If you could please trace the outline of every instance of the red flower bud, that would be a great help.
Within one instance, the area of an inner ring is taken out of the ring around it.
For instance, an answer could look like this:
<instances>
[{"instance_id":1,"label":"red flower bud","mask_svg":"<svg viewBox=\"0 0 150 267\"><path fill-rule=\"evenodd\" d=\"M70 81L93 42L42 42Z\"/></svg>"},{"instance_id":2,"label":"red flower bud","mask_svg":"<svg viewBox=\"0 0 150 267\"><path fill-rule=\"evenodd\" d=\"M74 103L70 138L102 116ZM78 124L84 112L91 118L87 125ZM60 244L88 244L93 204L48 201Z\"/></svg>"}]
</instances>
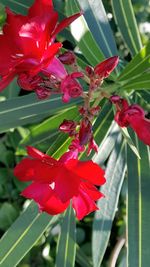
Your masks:
<instances>
[{"instance_id":1,"label":"red flower bud","mask_svg":"<svg viewBox=\"0 0 150 267\"><path fill-rule=\"evenodd\" d=\"M68 102L72 96L72 98L75 98L81 96L82 92L83 91L81 86L79 82L70 75L69 75L62 81L61 85L61 89L62 93L64 93L63 97L63 101L66 102Z\"/></svg>"},{"instance_id":2,"label":"red flower bud","mask_svg":"<svg viewBox=\"0 0 150 267\"><path fill-rule=\"evenodd\" d=\"M38 87L35 89L35 93L36 93L38 98L41 99L45 99L49 98L51 94L50 90L47 89L43 87Z\"/></svg>"},{"instance_id":3,"label":"red flower bud","mask_svg":"<svg viewBox=\"0 0 150 267\"><path fill-rule=\"evenodd\" d=\"M115 68L117 65L119 61L119 57L118 56L114 56L112 57L111 57L103 61L102 62L95 66L94 70L95 74L96 74L101 77L101 79L107 78L110 74Z\"/></svg>"},{"instance_id":4,"label":"red flower bud","mask_svg":"<svg viewBox=\"0 0 150 267\"><path fill-rule=\"evenodd\" d=\"M38 76L39 75L34 76L30 76L24 73L23 73L21 74L20 74L17 81L20 87L25 90L34 90L36 86L37 87L38 86L41 81L42 83L42 77Z\"/></svg>"},{"instance_id":5,"label":"red flower bud","mask_svg":"<svg viewBox=\"0 0 150 267\"><path fill-rule=\"evenodd\" d=\"M94 76L94 71L93 67L89 66L86 66L85 70L88 77L90 77L90 78Z\"/></svg>"},{"instance_id":6,"label":"red flower bud","mask_svg":"<svg viewBox=\"0 0 150 267\"><path fill-rule=\"evenodd\" d=\"M76 62L76 58L75 54L71 51L68 51L58 57L59 59L63 64L70 65L74 64Z\"/></svg>"},{"instance_id":7,"label":"red flower bud","mask_svg":"<svg viewBox=\"0 0 150 267\"><path fill-rule=\"evenodd\" d=\"M69 120L65 120L60 124L59 129L61 131L72 135L73 134L75 130L77 125L75 121Z\"/></svg>"},{"instance_id":8,"label":"red flower bud","mask_svg":"<svg viewBox=\"0 0 150 267\"><path fill-rule=\"evenodd\" d=\"M81 145L86 145L88 143L92 136L92 125L88 119L83 119L81 122L79 134L79 140Z\"/></svg>"}]
</instances>

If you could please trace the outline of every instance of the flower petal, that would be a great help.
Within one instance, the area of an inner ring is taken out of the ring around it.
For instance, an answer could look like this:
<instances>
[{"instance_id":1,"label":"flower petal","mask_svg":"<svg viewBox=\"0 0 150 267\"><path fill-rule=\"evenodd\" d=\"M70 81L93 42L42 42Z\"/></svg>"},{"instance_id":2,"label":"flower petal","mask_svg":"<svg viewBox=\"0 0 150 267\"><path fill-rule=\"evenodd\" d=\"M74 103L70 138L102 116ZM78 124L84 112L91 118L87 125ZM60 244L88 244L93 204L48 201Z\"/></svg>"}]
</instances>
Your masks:
<instances>
[{"instance_id":1,"label":"flower petal","mask_svg":"<svg viewBox=\"0 0 150 267\"><path fill-rule=\"evenodd\" d=\"M41 205L44 205L46 201L50 198L53 193L53 191L49 185L50 184L38 183L33 183L30 185L22 191L21 195L27 198L32 199L36 202Z\"/></svg>"},{"instance_id":2,"label":"flower petal","mask_svg":"<svg viewBox=\"0 0 150 267\"><path fill-rule=\"evenodd\" d=\"M36 0L32 6L30 8L28 14L29 17L34 17L44 15L45 13L49 13L53 11L53 1L51 0Z\"/></svg>"},{"instance_id":3,"label":"flower petal","mask_svg":"<svg viewBox=\"0 0 150 267\"><path fill-rule=\"evenodd\" d=\"M73 203L72 205L76 212L76 215L79 220L80 220L91 212L97 210L98 210L98 208L93 200L89 197L87 193L82 190L80 190L80 192L78 196L77 197L73 197Z\"/></svg>"},{"instance_id":4,"label":"flower petal","mask_svg":"<svg viewBox=\"0 0 150 267\"><path fill-rule=\"evenodd\" d=\"M65 203L60 200L57 196L53 194L46 203L42 206L40 208L41 211L44 211L51 215L53 215L61 213L69 206L70 201L65 202Z\"/></svg>"},{"instance_id":5,"label":"flower petal","mask_svg":"<svg viewBox=\"0 0 150 267\"><path fill-rule=\"evenodd\" d=\"M38 159L31 159L27 158L25 159L24 159L16 166L14 170L14 174L19 180L24 181L36 181L52 183L57 175L58 171L58 167L57 166L53 166L53 162L52 165L44 161L42 161Z\"/></svg>"},{"instance_id":6,"label":"flower petal","mask_svg":"<svg viewBox=\"0 0 150 267\"><path fill-rule=\"evenodd\" d=\"M99 167L99 165L90 160L91 161L85 161L71 160L67 162L66 167L67 169L72 170L73 173L77 175L81 178L85 180L87 180L93 184L97 185L101 185L105 183L105 181L104 174L105 174L104 170ZM74 165L74 169L73 167Z\"/></svg>"},{"instance_id":7,"label":"flower petal","mask_svg":"<svg viewBox=\"0 0 150 267\"><path fill-rule=\"evenodd\" d=\"M74 196L78 194L78 191L80 183L80 177L73 173L74 172L69 171L65 168L62 166L63 167L59 167L59 172L55 181L55 191L57 195L58 195L62 202L65 202L69 200Z\"/></svg>"},{"instance_id":8,"label":"flower petal","mask_svg":"<svg viewBox=\"0 0 150 267\"><path fill-rule=\"evenodd\" d=\"M142 117L139 117L135 115L130 118L129 117L130 126L136 133L139 139L145 143L145 144L150 146L150 120Z\"/></svg>"},{"instance_id":9,"label":"flower petal","mask_svg":"<svg viewBox=\"0 0 150 267\"><path fill-rule=\"evenodd\" d=\"M67 18L66 18L57 25L59 26L57 26L52 34L53 37L54 35L54 37L61 31L65 28L69 26L72 22L82 15L82 12L78 13L77 13Z\"/></svg>"},{"instance_id":10,"label":"flower petal","mask_svg":"<svg viewBox=\"0 0 150 267\"><path fill-rule=\"evenodd\" d=\"M94 200L97 200L104 196L97 188L90 183L88 182L83 182L80 184L80 188L82 188L82 190L88 194L88 196Z\"/></svg>"}]
</instances>

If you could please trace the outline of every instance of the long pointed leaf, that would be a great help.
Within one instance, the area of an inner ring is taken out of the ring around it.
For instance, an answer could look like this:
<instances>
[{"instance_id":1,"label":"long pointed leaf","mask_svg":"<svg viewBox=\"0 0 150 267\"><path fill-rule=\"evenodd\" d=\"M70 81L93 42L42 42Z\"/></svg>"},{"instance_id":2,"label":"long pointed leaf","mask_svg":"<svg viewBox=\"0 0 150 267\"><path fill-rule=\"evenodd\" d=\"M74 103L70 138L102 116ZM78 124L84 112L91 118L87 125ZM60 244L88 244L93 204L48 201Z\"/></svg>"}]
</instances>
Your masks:
<instances>
[{"instance_id":1,"label":"long pointed leaf","mask_svg":"<svg viewBox=\"0 0 150 267\"><path fill-rule=\"evenodd\" d=\"M121 188L125 173L126 166L124 148L124 143L122 143L122 139L120 135L111 154L107 165L106 172L106 183L103 187L101 191L102 191L106 197L97 202L99 207L100 207L100 211L96 211L93 226L92 247L94 267L100 267L102 262L103 257L108 244L110 234L112 225L118 203L119 196Z\"/></svg>"},{"instance_id":2,"label":"long pointed leaf","mask_svg":"<svg viewBox=\"0 0 150 267\"><path fill-rule=\"evenodd\" d=\"M138 53L138 51L142 48L142 44L136 21L131 0L112 0L113 13L114 13L115 18L116 22L125 41L130 51L133 56Z\"/></svg>"},{"instance_id":3,"label":"long pointed leaf","mask_svg":"<svg viewBox=\"0 0 150 267\"><path fill-rule=\"evenodd\" d=\"M58 219L58 216L51 216L44 213L42 214L39 213L37 206L35 203L31 202L31 203L25 211L20 216L9 229L0 241L0 266L3 267L10 266L8 267L13 267L17 265L26 254L38 240L47 228L54 224Z\"/></svg>"},{"instance_id":4,"label":"long pointed leaf","mask_svg":"<svg viewBox=\"0 0 150 267\"><path fill-rule=\"evenodd\" d=\"M75 215L73 210L71 206L70 206L66 212L65 217L64 217L61 229L61 231L58 242L58 247L56 261L56 267L61 267L59 266L68 267L74 267L75 261L76 246L75 237L76 224L75 223Z\"/></svg>"},{"instance_id":5,"label":"long pointed leaf","mask_svg":"<svg viewBox=\"0 0 150 267\"><path fill-rule=\"evenodd\" d=\"M128 266L145 267L149 266L149 262L150 234L150 217L149 210L150 196L149 192L150 188L150 157L149 150L141 141L137 142L138 147L141 157L140 161L131 151L129 146L127 150L128 176L128 233Z\"/></svg>"}]
</instances>

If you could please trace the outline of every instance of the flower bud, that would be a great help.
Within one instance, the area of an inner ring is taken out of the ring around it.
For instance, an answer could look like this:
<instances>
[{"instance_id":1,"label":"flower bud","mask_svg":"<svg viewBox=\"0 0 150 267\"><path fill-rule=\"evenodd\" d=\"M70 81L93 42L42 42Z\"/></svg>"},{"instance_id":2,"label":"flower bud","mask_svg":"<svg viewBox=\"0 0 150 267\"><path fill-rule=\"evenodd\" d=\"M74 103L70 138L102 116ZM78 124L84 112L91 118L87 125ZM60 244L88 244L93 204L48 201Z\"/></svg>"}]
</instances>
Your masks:
<instances>
[{"instance_id":1,"label":"flower bud","mask_svg":"<svg viewBox=\"0 0 150 267\"><path fill-rule=\"evenodd\" d=\"M70 65L74 64L76 62L76 58L75 54L71 51L68 51L58 57L59 59L63 64Z\"/></svg>"},{"instance_id":2,"label":"flower bud","mask_svg":"<svg viewBox=\"0 0 150 267\"><path fill-rule=\"evenodd\" d=\"M107 78L110 74L115 68L117 65L119 61L119 57L118 56L115 56L111 57L103 61L102 62L95 66L94 71L95 74L101 77L101 79Z\"/></svg>"},{"instance_id":3,"label":"flower bud","mask_svg":"<svg viewBox=\"0 0 150 267\"><path fill-rule=\"evenodd\" d=\"M42 77L38 76L39 75L34 76L30 76L24 73L20 74L17 81L19 85L22 89L30 91L31 89L31 91L35 89L42 80Z\"/></svg>"},{"instance_id":4,"label":"flower bud","mask_svg":"<svg viewBox=\"0 0 150 267\"><path fill-rule=\"evenodd\" d=\"M88 119L83 119L81 122L79 134L79 140L81 145L86 145L89 141L91 139L92 133L92 125Z\"/></svg>"},{"instance_id":5,"label":"flower bud","mask_svg":"<svg viewBox=\"0 0 150 267\"><path fill-rule=\"evenodd\" d=\"M50 90L47 89L43 87L38 87L35 89L35 93L36 93L38 98L41 99L45 99L49 98L51 94Z\"/></svg>"},{"instance_id":6,"label":"flower bud","mask_svg":"<svg viewBox=\"0 0 150 267\"><path fill-rule=\"evenodd\" d=\"M72 75L68 75L62 82L61 85L61 89L62 93L64 93L63 97L63 101L66 102L68 102L72 96L73 99L74 98L78 97L82 95L82 91L83 91L81 86L79 82L75 79L70 76Z\"/></svg>"},{"instance_id":7,"label":"flower bud","mask_svg":"<svg viewBox=\"0 0 150 267\"><path fill-rule=\"evenodd\" d=\"M76 132L75 131L77 125L75 121L69 120L65 120L60 124L59 129L61 131L67 133L71 135Z\"/></svg>"}]
</instances>

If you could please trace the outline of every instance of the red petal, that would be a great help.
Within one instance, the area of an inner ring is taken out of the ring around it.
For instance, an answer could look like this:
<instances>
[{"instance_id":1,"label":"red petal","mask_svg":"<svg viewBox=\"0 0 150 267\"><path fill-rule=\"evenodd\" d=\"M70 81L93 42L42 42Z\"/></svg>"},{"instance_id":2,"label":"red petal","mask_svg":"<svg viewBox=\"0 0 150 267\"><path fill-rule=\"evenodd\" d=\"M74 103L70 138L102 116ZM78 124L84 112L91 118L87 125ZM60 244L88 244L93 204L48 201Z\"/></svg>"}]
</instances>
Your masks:
<instances>
[{"instance_id":1,"label":"red petal","mask_svg":"<svg viewBox=\"0 0 150 267\"><path fill-rule=\"evenodd\" d=\"M36 202L41 205L44 205L46 201L50 198L53 193L53 192L49 185L48 184L38 183L32 183L32 184L27 187L27 188L22 191L21 195L27 198L32 199Z\"/></svg>"},{"instance_id":2,"label":"red petal","mask_svg":"<svg viewBox=\"0 0 150 267\"><path fill-rule=\"evenodd\" d=\"M59 173L56 180L55 187L55 191L57 195L58 195L62 202L65 202L71 199L73 196L78 195L78 193L80 182L80 177L73 173L74 172L68 171L66 168L62 167L58 167L60 168Z\"/></svg>"},{"instance_id":3,"label":"red petal","mask_svg":"<svg viewBox=\"0 0 150 267\"><path fill-rule=\"evenodd\" d=\"M80 184L80 188L82 188L82 190L86 192L91 199L96 200L100 199L100 198L105 196L94 186L90 183L86 182L83 182Z\"/></svg>"},{"instance_id":4,"label":"red petal","mask_svg":"<svg viewBox=\"0 0 150 267\"><path fill-rule=\"evenodd\" d=\"M150 120L149 120L145 118L139 117L135 115L130 118L129 117L130 126L136 133L139 139L143 141L145 144L150 146Z\"/></svg>"},{"instance_id":5,"label":"red petal","mask_svg":"<svg viewBox=\"0 0 150 267\"><path fill-rule=\"evenodd\" d=\"M52 183L57 175L58 171L58 167L56 166L50 165L49 162L42 161L38 159L31 159L28 158L24 159L16 166L14 170L14 174L19 180L24 181L36 181Z\"/></svg>"},{"instance_id":6,"label":"red petal","mask_svg":"<svg viewBox=\"0 0 150 267\"><path fill-rule=\"evenodd\" d=\"M13 72L8 75L4 77L1 78L3 79L0 79L0 91L1 91L7 87L15 77L15 73Z\"/></svg>"},{"instance_id":7,"label":"red petal","mask_svg":"<svg viewBox=\"0 0 150 267\"><path fill-rule=\"evenodd\" d=\"M90 160L91 161L84 161L86 162L75 160L69 160L66 165L67 169L69 169L70 170L81 178L85 180L87 180L93 184L97 185L101 185L105 183L105 181L104 174L105 174L104 170L100 168L97 164ZM74 165L74 169L73 167Z\"/></svg>"},{"instance_id":8,"label":"red petal","mask_svg":"<svg viewBox=\"0 0 150 267\"><path fill-rule=\"evenodd\" d=\"M46 13L52 12L53 10L53 1L51 0L36 0L32 6L30 8L28 14L29 17L34 17L44 15Z\"/></svg>"},{"instance_id":9,"label":"red petal","mask_svg":"<svg viewBox=\"0 0 150 267\"><path fill-rule=\"evenodd\" d=\"M98 210L98 208L93 200L89 197L87 193L86 193L82 190L80 190L80 192L78 196L77 197L73 197L73 208L75 209L77 218L80 220L91 212L97 210Z\"/></svg>"},{"instance_id":10,"label":"red petal","mask_svg":"<svg viewBox=\"0 0 150 267\"><path fill-rule=\"evenodd\" d=\"M60 22L52 34L53 38L54 37L61 31L65 28L69 26L72 22L82 15L82 13L77 13L69 17L64 19L64 20Z\"/></svg>"},{"instance_id":11,"label":"red petal","mask_svg":"<svg viewBox=\"0 0 150 267\"><path fill-rule=\"evenodd\" d=\"M68 207L70 202L68 201L64 203L55 195L53 194L49 199L44 205L40 207L41 210L47 212L48 214L53 215L61 213Z\"/></svg>"},{"instance_id":12,"label":"red petal","mask_svg":"<svg viewBox=\"0 0 150 267\"><path fill-rule=\"evenodd\" d=\"M27 146L27 151L28 155L32 157L33 158L41 159L46 155L37 149L33 147L29 146Z\"/></svg>"}]
</instances>

